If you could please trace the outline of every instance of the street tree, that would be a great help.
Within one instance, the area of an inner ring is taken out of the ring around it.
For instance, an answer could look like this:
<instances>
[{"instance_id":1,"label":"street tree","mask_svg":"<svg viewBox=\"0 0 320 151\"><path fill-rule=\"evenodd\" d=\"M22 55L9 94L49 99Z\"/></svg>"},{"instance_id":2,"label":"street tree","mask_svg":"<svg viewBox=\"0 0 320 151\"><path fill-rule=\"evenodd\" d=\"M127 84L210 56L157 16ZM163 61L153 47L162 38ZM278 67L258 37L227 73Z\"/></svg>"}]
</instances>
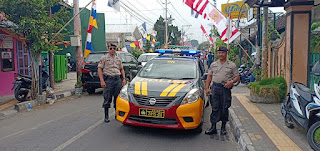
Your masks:
<instances>
[{"instance_id":1,"label":"street tree","mask_svg":"<svg viewBox=\"0 0 320 151\"><path fill-rule=\"evenodd\" d=\"M154 30L158 31L157 32L157 36L156 37L157 41L159 41L163 46L165 42L165 21L163 17L161 15L154 25ZM177 26L169 25L168 28L168 43L171 39L171 44L175 45L180 43L181 31L180 32ZM174 34L174 38L171 36L171 32L175 33Z\"/></svg>"},{"instance_id":2,"label":"street tree","mask_svg":"<svg viewBox=\"0 0 320 151\"><path fill-rule=\"evenodd\" d=\"M31 65L32 77L31 96L33 100L38 96L39 80L39 66L42 63L41 54L42 51L59 51L58 47L54 43L62 41L67 34L62 34L58 35L55 39L52 39L55 33L62 27L69 17L69 12L65 7L60 7L60 10L54 13L51 12L51 8L58 5L64 1L62 0L0 0L0 11L5 13L8 19L12 21L17 25L15 31L19 35L23 36L26 40L27 48L31 55ZM48 43L51 39L52 43Z\"/></svg>"},{"instance_id":3,"label":"street tree","mask_svg":"<svg viewBox=\"0 0 320 151\"><path fill-rule=\"evenodd\" d=\"M199 44L198 40L191 40L190 42L193 47L198 47L199 45Z\"/></svg>"}]
</instances>

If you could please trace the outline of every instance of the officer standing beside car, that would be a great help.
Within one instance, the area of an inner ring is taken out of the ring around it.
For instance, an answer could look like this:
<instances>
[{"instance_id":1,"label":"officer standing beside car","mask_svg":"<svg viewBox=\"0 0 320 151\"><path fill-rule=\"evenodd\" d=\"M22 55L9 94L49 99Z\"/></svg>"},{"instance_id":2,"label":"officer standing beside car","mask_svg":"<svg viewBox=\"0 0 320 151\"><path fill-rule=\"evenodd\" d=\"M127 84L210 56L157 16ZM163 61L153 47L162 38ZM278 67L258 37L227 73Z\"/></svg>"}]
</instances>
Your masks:
<instances>
[{"instance_id":1,"label":"officer standing beside car","mask_svg":"<svg viewBox=\"0 0 320 151\"><path fill-rule=\"evenodd\" d=\"M235 83L240 79L237 67L232 61L227 60L228 49L221 45L218 49L218 56L219 60L211 64L206 82L206 95L211 95L210 100L209 100L212 108L212 112L210 116L210 121L212 125L208 131L205 131L205 134L211 135L213 134L217 134L216 125L217 122L222 121L221 129L220 133L223 135L227 134L226 127L226 123L228 120L228 109L231 105L231 91L234 82Z\"/></svg>"},{"instance_id":2,"label":"officer standing beside car","mask_svg":"<svg viewBox=\"0 0 320 151\"><path fill-rule=\"evenodd\" d=\"M117 56L116 55L116 45L112 44L113 43L108 43L108 51L109 53L101 57L100 61L98 65L98 73L100 81L101 87L104 88L103 93L104 101L102 107L104 108L105 116L105 120L103 120L107 123L110 122L109 117L109 112L110 104L113 98L114 102L113 100L114 106L115 109L116 107L116 100L122 87L122 86L126 84L124 69L123 68L121 59Z\"/></svg>"}]
</instances>

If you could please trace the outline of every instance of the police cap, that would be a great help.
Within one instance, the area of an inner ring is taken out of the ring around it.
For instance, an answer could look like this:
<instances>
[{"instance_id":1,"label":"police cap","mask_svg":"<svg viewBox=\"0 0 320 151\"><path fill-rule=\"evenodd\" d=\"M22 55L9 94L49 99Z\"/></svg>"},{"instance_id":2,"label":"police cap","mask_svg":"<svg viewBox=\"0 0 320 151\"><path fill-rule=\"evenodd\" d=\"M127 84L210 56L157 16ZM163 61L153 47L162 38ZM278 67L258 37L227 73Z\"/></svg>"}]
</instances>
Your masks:
<instances>
[{"instance_id":1,"label":"police cap","mask_svg":"<svg viewBox=\"0 0 320 151\"><path fill-rule=\"evenodd\" d=\"M224 46L220 46L218 49L218 51L221 51L228 52L228 48Z\"/></svg>"},{"instance_id":2,"label":"police cap","mask_svg":"<svg viewBox=\"0 0 320 151\"><path fill-rule=\"evenodd\" d=\"M108 48L112 47L116 47L116 45L111 43L110 41L108 44Z\"/></svg>"}]
</instances>

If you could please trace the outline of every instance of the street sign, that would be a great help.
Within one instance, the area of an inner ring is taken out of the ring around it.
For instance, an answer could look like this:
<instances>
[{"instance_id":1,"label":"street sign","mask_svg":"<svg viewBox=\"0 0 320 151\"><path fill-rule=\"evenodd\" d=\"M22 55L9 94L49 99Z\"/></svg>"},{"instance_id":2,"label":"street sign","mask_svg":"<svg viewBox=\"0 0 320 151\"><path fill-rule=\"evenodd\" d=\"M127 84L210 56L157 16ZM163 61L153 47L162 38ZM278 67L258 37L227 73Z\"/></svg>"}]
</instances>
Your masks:
<instances>
[{"instance_id":1,"label":"street sign","mask_svg":"<svg viewBox=\"0 0 320 151\"><path fill-rule=\"evenodd\" d=\"M243 1L238 1L238 2L223 4L221 6L221 10L223 15L227 17L228 15L229 10L231 14L231 19L237 19L239 16L240 10L242 5L244 5L242 9L242 11L245 11L241 13L243 15L239 18L245 18L247 17L246 6L248 4L244 4Z\"/></svg>"}]
</instances>

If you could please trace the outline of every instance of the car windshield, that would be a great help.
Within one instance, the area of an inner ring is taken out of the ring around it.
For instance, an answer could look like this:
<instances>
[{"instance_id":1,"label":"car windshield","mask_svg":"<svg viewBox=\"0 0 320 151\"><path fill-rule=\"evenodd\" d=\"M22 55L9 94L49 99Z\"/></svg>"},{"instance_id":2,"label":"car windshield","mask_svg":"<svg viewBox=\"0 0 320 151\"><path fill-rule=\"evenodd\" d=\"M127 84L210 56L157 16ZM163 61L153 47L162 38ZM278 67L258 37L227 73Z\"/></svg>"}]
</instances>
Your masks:
<instances>
[{"instance_id":1,"label":"car windshield","mask_svg":"<svg viewBox=\"0 0 320 151\"><path fill-rule=\"evenodd\" d=\"M157 55L140 55L140 57L138 59L139 62L146 62L152 59L153 58L157 57Z\"/></svg>"},{"instance_id":2,"label":"car windshield","mask_svg":"<svg viewBox=\"0 0 320 151\"><path fill-rule=\"evenodd\" d=\"M105 54L102 53L98 53L94 54L90 54L86 57L85 62L99 62L100 58Z\"/></svg>"},{"instance_id":3,"label":"car windshield","mask_svg":"<svg viewBox=\"0 0 320 151\"><path fill-rule=\"evenodd\" d=\"M194 61L190 60L153 60L149 62L141 69L141 71L138 76L145 78L152 78L171 79L192 79L196 78L196 65Z\"/></svg>"}]
</instances>

